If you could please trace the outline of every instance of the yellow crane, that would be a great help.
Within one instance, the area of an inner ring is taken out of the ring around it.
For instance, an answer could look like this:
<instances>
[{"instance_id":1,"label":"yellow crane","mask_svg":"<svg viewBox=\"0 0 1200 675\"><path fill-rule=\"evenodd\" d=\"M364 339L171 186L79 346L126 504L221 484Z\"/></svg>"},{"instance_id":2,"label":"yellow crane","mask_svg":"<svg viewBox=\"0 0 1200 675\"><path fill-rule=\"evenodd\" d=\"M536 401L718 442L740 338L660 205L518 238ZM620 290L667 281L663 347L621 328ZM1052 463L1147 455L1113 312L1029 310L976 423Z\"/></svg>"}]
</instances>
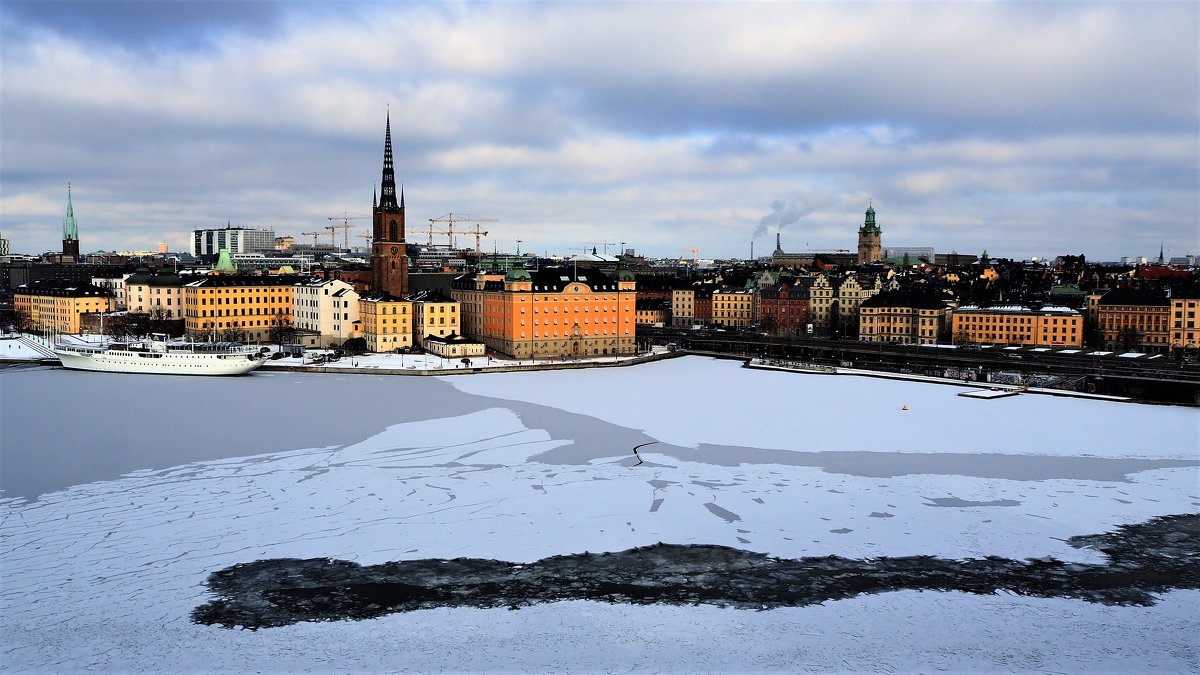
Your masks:
<instances>
[{"instance_id":1,"label":"yellow crane","mask_svg":"<svg viewBox=\"0 0 1200 675\"><path fill-rule=\"evenodd\" d=\"M476 252L479 253L480 237L486 235L486 231L479 230L478 223L487 222L496 222L496 219L474 217L468 214L461 214L449 213L440 217L429 219L429 237L428 244L432 246L435 229L434 223L446 223L445 229L436 229L437 234L446 234L450 248L456 248L456 243L454 235L454 224L465 222L475 223L476 227L473 232L476 236ZM472 233L469 229L466 233Z\"/></svg>"},{"instance_id":2,"label":"yellow crane","mask_svg":"<svg viewBox=\"0 0 1200 675\"><path fill-rule=\"evenodd\" d=\"M680 251L691 254L693 264L697 264L699 256L700 250L697 248L681 248Z\"/></svg>"},{"instance_id":3,"label":"yellow crane","mask_svg":"<svg viewBox=\"0 0 1200 675\"><path fill-rule=\"evenodd\" d=\"M342 224L337 224L329 226L325 228L331 231L331 246L333 243L333 236L337 229L344 229L344 244L343 248L349 249L349 230L351 226L349 221L359 219L368 218L371 216L357 214L353 216L349 216L348 212L344 212L342 216L335 216L327 217L328 220L335 221L342 221Z\"/></svg>"}]
</instances>

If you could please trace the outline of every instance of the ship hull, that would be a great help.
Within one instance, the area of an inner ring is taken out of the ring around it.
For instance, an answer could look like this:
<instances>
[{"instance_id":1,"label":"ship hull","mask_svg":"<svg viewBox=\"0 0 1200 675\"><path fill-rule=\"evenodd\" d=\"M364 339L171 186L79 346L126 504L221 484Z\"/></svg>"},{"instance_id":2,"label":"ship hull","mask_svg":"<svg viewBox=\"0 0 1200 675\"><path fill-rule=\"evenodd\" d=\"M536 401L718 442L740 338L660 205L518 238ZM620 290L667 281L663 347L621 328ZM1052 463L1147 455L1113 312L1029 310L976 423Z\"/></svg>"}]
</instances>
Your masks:
<instances>
[{"instance_id":1,"label":"ship hull","mask_svg":"<svg viewBox=\"0 0 1200 675\"><path fill-rule=\"evenodd\" d=\"M110 350L90 350L66 348L59 348L55 351L64 367L79 370L106 372L151 374L236 376L246 374L258 368L264 363L263 359L252 353L139 352Z\"/></svg>"}]
</instances>

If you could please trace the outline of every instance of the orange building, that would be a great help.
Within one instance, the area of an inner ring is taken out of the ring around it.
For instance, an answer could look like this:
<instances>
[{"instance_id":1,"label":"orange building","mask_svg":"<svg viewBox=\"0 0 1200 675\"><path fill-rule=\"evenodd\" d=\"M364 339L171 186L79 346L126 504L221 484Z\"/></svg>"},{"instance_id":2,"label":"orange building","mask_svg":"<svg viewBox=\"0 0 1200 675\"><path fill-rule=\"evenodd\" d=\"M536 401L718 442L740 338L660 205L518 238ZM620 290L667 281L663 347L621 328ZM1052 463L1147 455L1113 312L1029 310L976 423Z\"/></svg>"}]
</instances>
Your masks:
<instances>
[{"instance_id":1,"label":"orange building","mask_svg":"<svg viewBox=\"0 0 1200 675\"><path fill-rule=\"evenodd\" d=\"M576 270L570 266L534 270L516 269L506 273L482 272L460 276L452 282L451 296L460 303L463 333L485 344L489 349L517 358L544 358L626 354L635 353L635 305L636 285L632 272L618 269L615 278L597 270Z\"/></svg>"},{"instance_id":2,"label":"orange building","mask_svg":"<svg viewBox=\"0 0 1200 675\"><path fill-rule=\"evenodd\" d=\"M987 344L1033 346L1081 347L1083 335L1083 315L1072 309L1056 306L1047 306L1037 309L1021 306L999 306L984 308L976 306L964 306L953 311L951 337L955 344Z\"/></svg>"},{"instance_id":3,"label":"orange building","mask_svg":"<svg viewBox=\"0 0 1200 675\"><path fill-rule=\"evenodd\" d=\"M18 316L27 317L31 329L61 333L80 334L83 315L115 311L116 299L112 292L91 284L65 280L41 280L22 285L14 290L14 310Z\"/></svg>"},{"instance_id":4,"label":"orange building","mask_svg":"<svg viewBox=\"0 0 1200 675\"><path fill-rule=\"evenodd\" d=\"M185 329L188 336L196 340L237 338L252 341L267 341L271 339L271 330L280 326L291 326L292 320L293 286L307 278L293 275L248 276L243 275L205 275L183 286L183 297Z\"/></svg>"}]
</instances>

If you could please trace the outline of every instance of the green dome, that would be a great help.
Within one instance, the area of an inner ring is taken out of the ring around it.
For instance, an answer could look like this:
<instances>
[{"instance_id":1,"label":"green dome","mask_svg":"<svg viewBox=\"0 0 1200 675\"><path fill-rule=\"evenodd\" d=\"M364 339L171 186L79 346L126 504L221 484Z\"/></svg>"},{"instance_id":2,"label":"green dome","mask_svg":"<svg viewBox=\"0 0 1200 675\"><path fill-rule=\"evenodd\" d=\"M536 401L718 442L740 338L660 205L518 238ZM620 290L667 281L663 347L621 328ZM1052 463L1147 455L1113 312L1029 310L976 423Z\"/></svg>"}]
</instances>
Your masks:
<instances>
[{"instance_id":1,"label":"green dome","mask_svg":"<svg viewBox=\"0 0 1200 675\"><path fill-rule=\"evenodd\" d=\"M527 281L531 280L531 276L527 270L521 269L514 269L507 272L505 276L505 281Z\"/></svg>"}]
</instances>

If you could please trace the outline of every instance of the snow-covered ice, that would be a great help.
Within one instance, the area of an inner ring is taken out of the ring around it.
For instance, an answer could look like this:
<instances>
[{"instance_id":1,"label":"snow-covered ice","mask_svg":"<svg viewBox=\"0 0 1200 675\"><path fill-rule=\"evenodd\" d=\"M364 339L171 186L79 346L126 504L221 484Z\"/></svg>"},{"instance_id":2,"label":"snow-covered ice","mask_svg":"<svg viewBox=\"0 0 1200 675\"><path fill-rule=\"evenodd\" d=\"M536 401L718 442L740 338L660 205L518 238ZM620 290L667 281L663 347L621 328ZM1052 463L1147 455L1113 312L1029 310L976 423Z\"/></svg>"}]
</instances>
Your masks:
<instances>
[{"instance_id":1,"label":"snow-covered ice","mask_svg":"<svg viewBox=\"0 0 1200 675\"><path fill-rule=\"evenodd\" d=\"M721 544L783 557L929 555L953 558L995 556L1101 562L1104 556L1062 541L1167 514L1200 512L1200 410L1023 395L996 400L966 400L954 386L743 369L733 362L691 357L627 368L423 378L271 372L233 380L192 380L34 369L0 373L0 466L31 473L37 455L59 463L86 454L83 472L49 470L35 481L9 475L0 507L0 663L8 670L805 670L1121 670L1200 669L1200 591L1170 591L1151 607L1114 607L1073 600L905 591L761 612L710 607L630 606L572 600L520 609L441 609L250 631L193 624L188 613L211 598L204 581L213 570L265 558L332 557L367 564L422 558L478 557L527 562L562 553L617 550L660 542ZM85 407L68 423L32 413L66 403ZM136 435L119 435L110 414L140 426ZM642 465L636 466L630 448L647 441Z\"/></svg>"}]
</instances>

